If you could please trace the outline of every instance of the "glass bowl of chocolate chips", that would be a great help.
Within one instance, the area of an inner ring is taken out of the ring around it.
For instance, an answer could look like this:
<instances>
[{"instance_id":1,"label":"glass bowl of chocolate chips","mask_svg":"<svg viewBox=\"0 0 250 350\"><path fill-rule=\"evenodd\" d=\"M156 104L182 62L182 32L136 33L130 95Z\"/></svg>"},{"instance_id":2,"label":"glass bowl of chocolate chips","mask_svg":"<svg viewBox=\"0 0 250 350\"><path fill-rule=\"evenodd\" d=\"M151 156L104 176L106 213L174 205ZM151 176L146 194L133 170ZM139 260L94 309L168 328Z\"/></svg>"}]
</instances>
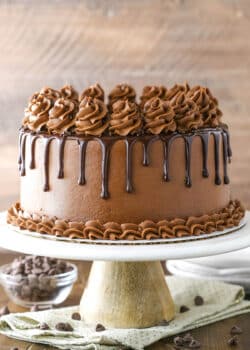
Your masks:
<instances>
[{"instance_id":1,"label":"glass bowl of chocolate chips","mask_svg":"<svg viewBox=\"0 0 250 350\"><path fill-rule=\"evenodd\" d=\"M22 306L30 308L35 306L39 306L39 309L46 308L63 303L69 295L72 289L74 283L77 279L77 268L74 264L53 258L37 256L20 256L11 263L3 266L0 269L0 281L10 299L15 303Z\"/></svg>"}]
</instances>

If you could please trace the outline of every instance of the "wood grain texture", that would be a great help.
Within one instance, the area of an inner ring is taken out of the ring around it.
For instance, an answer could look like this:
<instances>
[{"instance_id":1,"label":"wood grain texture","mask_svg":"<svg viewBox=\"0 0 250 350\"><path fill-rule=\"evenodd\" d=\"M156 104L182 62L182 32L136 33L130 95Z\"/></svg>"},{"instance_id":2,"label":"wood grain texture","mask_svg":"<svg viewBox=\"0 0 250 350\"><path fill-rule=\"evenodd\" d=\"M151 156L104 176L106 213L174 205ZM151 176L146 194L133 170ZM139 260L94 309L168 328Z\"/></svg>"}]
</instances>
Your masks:
<instances>
[{"instance_id":1,"label":"wood grain texture","mask_svg":"<svg viewBox=\"0 0 250 350\"><path fill-rule=\"evenodd\" d=\"M249 0L212 0L208 1L192 0L158 0L100 1L31 1L0 1L0 71L1 75L0 88L0 153L4 159L1 163L1 171L11 159L12 165L8 165L8 170L0 173L0 190L6 191L1 207L8 205L18 193L17 189L16 162L14 152L17 141L17 132L28 96L45 85L59 87L66 82L73 83L79 90L98 80L107 90L118 82L128 81L140 92L144 84L155 84L162 83L168 85L186 80L194 84L198 83L208 85L219 99L225 120L231 126L232 142L234 153L232 168L232 186L234 195L242 199L246 205L250 208L250 150L248 146L250 135L249 100L250 82L250 44L249 40L250 20ZM7 146L12 147L11 154L5 153Z\"/></svg>"},{"instance_id":2,"label":"wood grain texture","mask_svg":"<svg viewBox=\"0 0 250 350\"><path fill-rule=\"evenodd\" d=\"M227 341L230 337L229 333L232 326L236 324L242 328L243 333L240 337L240 342L236 350L250 350L250 344L249 332L250 328L250 314L246 314L244 315L221 321L211 325L199 328L195 330L191 331L192 335L202 343L202 350L227 350L231 348L227 346ZM90 263L84 262L77 263L79 271L79 280L75 284L72 292L70 296L64 304L66 306L75 305L79 303L81 295L86 283L90 268ZM54 348L18 341L0 335L0 350L9 350L15 346L20 350L54 350ZM147 348L147 350L174 350L172 338L163 340ZM21 312L26 310L15 305L9 301L1 286L0 288L0 307L7 304L12 312ZM10 262L16 255L12 253L2 254L1 252L0 257L0 265Z\"/></svg>"},{"instance_id":3,"label":"wood grain texture","mask_svg":"<svg viewBox=\"0 0 250 350\"><path fill-rule=\"evenodd\" d=\"M159 261L141 262L113 262L95 261L92 266L87 285L80 303L80 311L83 319L89 324L95 324L100 323L111 328L143 328L155 326L164 320L169 321L173 319L175 314L175 307L164 277L163 270Z\"/></svg>"}]
</instances>

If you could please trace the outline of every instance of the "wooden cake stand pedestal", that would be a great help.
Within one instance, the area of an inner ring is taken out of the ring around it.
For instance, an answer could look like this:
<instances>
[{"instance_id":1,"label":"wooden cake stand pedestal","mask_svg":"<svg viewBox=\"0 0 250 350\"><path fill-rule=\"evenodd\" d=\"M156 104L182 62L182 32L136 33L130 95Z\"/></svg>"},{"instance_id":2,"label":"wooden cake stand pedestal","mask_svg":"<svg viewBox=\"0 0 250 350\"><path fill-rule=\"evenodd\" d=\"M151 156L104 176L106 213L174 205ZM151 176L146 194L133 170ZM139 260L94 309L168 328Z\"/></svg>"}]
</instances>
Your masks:
<instances>
[{"instance_id":1,"label":"wooden cake stand pedestal","mask_svg":"<svg viewBox=\"0 0 250 350\"><path fill-rule=\"evenodd\" d=\"M74 260L89 260L94 261L90 274L87 286L83 294L80 305L80 311L85 321L90 324L100 323L106 327L123 328L142 328L156 325L163 321L168 321L174 318L174 304L164 277L160 261L168 259L183 259L215 255L250 247L250 215L248 211L246 216L238 230L226 230L222 232L190 238L174 239L159 242L155 241L147 242L107 242L97 241L78 242L23 231L6 224L5 213L0 213L0 247L7 249L24 253Z\"/></svg>"}]
</instances>

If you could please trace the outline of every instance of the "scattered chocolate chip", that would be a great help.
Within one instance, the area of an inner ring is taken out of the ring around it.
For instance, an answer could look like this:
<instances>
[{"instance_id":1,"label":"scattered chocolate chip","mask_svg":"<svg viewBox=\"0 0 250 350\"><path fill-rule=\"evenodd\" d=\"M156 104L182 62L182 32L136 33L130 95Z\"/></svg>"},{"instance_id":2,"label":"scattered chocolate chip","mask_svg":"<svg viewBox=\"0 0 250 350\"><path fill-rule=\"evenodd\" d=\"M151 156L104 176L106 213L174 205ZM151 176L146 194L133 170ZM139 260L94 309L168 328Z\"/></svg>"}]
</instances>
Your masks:
<instances>
[{"instance_id":1,"label":"scattered chocolate chip","mask_svg":"<svg viewBox=\"0 0 250 350\"><path fill-rule=\"evenodd\" d=\"M243 332L241 328L236 325L234 325L231 329L230 331L231 335L237 335L242 333Z\"/></svg>"},{"instance_id":2,"label":"scattered chocolate chip","mask_svg":"<svg viewBox=\"0 0 250 350\"><path fill-rule=\"evenodd\" d=\"M184 341L182 337L178 336L176 337L175 337L173 341L176 346L183 346L184 345Z\"/></svg>"},{"instance_id":3,"label":"scattered chocolate chip","mask_svg":"<svg viewBox=\"0 0 250 350\"><path fill-rule=\"evenodd\" d=\"M234 336L228 340L228 345L231 346L237 346L239 342L239 340L237 336L236 335Z\"/></svg>"},{"instance_id":4,"label":"scattered chocolate chip","mask_svg":"<svg viewBox=\"0 0 250 350\"><path fill-rule=\"evenodd\" d=\"M73 313L71 317L73 320L77 320L80 321L81 320L81 316L78 312L74 312L76 313Z\"/></svg>"},{"instance_id":5,"label":"scattered chocolate chip","mask_svg":"<svg viewBox=\"0 0 250 350\"><path fill-rule=\"evenodd\" d=\"M201 347L201 343L198 341L194 339L189 343L188 348L193 349L199 349Z\"/></svg>"},{"instance_id":6,"label":"scattered chocolate chip","mask_svg":"<svg viewBox=\"0 0 250 350\"><path fill-rule=\"evenodd\" d=\"M97 324L96 327L96 332L99 332L104 331L107 329L101 324Z\"/></svg>"},{"instance_id":7,"label":"scattered chocolate chip","mask_svg":"<svg viewBox=\"0 0 250 350\"><path fill-rule=\"evenodd\" d=\"M1 308L0 311L0 317L6 315L10 313L8 306L5 306Z\"/></svg>"},{"instance_id":8,"label":"scattered chocolate chip","mask_svg":"<svg viewBox=\"0 0 250 350\"><path fill-rule=\"evenodd\" d=\"M47 323L43 322L44 323L41 323L39 328L42 330L49 330L50 329Z\"/></svg>"},{"instance_id":9,"label":"scattered chocolate chip","mask_svg":"<svg viewBox=\"0 0 250 350\"><path fill-rule=\"evenodd\" d=\"M204 299L200 296L199 295L194 298L194 302L196 306L200 306L204 304Z\"/></svg>"},{"instance_id":10,"label":"scattered chocolate chip","mask_svg":"<svg viewBox=\"0 0 250 350\"><path fill-rule=\"evenodd\" d=\"M56 324L55 328L59 331L64 331L68 332L69 330L69 332L73 331L73 330L72 326L68 323L61 323L63 322Z\"/></svg>"},{"instance_id":11,"label":"scattered chocolate chip","mask_svg":"<svg viewBox=\"0 0 250 350\"><path fill-rule=\"evenodd\" d=\"M183 340L185 344L187 344L191 343L193 339L194 339L190 333L188 333L184 335Z\"/></svg>"},{"instance_id":12,"label":"scattered chocolate chip","mask_svg":"<svg viewBox=\"0 0 250 350\"><path fill-rule=\"evenodd\" d=\"M181 306L180 307L180 311L178 312L182 313L186 312L190 310L187 306L183 305Z\"/></svg>"}]
</instances>

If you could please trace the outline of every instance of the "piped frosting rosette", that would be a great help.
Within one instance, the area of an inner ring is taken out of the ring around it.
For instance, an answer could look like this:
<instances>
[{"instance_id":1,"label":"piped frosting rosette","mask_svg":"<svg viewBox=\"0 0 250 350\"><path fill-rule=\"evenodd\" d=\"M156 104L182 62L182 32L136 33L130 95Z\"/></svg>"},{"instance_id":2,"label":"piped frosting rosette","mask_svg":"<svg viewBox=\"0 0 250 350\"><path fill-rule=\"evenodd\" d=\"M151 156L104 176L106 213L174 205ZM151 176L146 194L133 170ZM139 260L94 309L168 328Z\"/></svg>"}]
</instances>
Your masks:
<instances>
[{"instance_id":1,"label":"piped frosting rosette","mask_svg":"<svg viewBox=\"0 0 250 350\"><path fill-rule=\"evenodd\" d=\"M101 99L93 98L87 95L81 102L79 106L79 110L76 115L75 122L75 130L76 134L86 135L101 136L108 126L108 122L106 118L107 114L107 108L105 104Z\"/></svg>"}]
</instances>

